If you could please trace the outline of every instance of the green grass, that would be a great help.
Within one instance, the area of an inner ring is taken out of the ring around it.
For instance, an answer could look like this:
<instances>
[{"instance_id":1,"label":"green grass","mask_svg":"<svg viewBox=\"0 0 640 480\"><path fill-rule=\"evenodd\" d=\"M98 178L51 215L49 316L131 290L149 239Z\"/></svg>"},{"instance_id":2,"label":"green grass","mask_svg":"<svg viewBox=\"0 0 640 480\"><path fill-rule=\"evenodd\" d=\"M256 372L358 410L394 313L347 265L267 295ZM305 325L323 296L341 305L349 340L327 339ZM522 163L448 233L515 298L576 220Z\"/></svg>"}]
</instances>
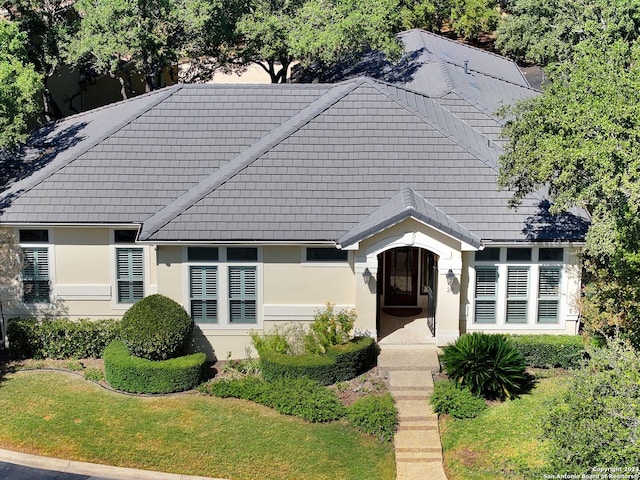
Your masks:
<instances>
[{"instance_id":1,"label":"green grass","mask_svg":"<svg viewBox=\"0 0 640 480\"><path fill-rule=\"evenodd\" d=\"M205 396L195 393L169 397L145 398L126 396L106 391L82 378L55 372L27 372L6 376L0 384L0 447L31 453L82 461L194 475L240 479L395 479L395 463L392 445L356 431L345 423L311 424L296 418L279 415L272 410L246 401Z\"/></svg>"},{"instance_id":2,"label":"green grass","mask_svg":"<svg viewBox=\"0 0 640 480\"><path fill-rule=\"evenodd\" d=\"M559 392L566 388L568 376L556 376L540 380L532 392L513 401L508 401L492 407L474 419L460 420L448 417L441 422L441 435L444 452L445 467L449 480L478 480L542 478L541 470L546 464L546 444L540 439L541 431L539 420L548 409L548 402Z\"/></svg>"}]
</instances>

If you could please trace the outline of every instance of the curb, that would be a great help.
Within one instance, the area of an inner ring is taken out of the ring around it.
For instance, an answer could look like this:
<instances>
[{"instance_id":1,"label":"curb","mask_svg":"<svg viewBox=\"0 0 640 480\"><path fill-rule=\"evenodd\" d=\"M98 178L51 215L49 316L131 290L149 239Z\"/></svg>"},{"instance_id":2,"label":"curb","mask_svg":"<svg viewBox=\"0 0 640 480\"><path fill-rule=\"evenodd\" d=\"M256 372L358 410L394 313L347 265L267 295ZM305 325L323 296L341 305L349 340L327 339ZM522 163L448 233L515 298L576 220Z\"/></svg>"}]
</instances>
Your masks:
<instances>
[{"instance_id":1,"label":"curb","mask_svg":"<svg viewBox=\"0 0 640 480\"><path fill-rule=\"evenodd\" d=\"M73 461L22 453L3 449L0 449L0 461L34 468L95 477L112 480L226 480L226 479L184 475L121 467Z\"/></svg>"}]
</instances>

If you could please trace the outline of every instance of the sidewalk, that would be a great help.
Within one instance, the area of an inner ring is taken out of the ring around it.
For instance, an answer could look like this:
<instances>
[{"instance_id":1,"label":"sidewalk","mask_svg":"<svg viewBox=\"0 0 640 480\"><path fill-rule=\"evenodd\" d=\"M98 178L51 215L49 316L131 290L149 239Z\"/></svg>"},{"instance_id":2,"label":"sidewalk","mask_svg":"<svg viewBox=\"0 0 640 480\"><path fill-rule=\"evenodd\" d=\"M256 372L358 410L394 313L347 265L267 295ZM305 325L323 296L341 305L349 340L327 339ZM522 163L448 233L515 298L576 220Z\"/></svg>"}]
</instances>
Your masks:
<instances>
[{"instance_id":1,"label":"sidewalk","mask_svg":"<svg viewBox=\"0 0 640 480\"><path fill-rule=\"evenodd\" d=\"M0 449L0 462L4 462L46 470L54 471L78 475L84 475L89 476L97 480L101 479L104 480L225 480L223 479L213 479L205 477L192 476L151 471L80 462L66 460L21 453Z\"/></svg>"},{"instance_id":2,"label":"sidewalk","mask_svg":"<svg viewBox=\"0 0 640 480\"><path fill-rule=\"evenodd\" d=\"M439 433L437 415L433 413L428 400L433 390L432 374L439 371L437 348L434 344L423 344L419 345L381 345L381 352L378 358L378 365L380 372L389 378L390 391L395 401L399 416L399 426L394 439L396 459L397 480L447 480L443 466L442 448Z\"/></svg>"}]
</instances>

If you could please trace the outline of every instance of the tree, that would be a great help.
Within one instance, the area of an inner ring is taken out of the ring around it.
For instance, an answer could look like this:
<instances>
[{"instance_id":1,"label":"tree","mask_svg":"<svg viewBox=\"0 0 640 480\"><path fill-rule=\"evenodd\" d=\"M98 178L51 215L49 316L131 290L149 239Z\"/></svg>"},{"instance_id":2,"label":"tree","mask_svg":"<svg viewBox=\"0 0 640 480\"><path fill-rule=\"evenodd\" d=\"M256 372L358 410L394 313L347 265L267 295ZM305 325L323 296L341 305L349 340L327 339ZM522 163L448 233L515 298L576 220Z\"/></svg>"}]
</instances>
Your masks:
<instances>
[{"instance_id":1,"label":"tree","mask_svg":"<svg viewBox=\"0 0 640 480\"><path fill-rule=\"evenodd\" d=\"M500 163L499 183L514 191L513 204L517 205L523 197L543 188L547 189L553 201L552 211L557 212L576 206L586 209L591 216L591 225L587 234L585 249L589 284L585 288L583 316L587 329L593 333L605 333L613 327L620 327L640 345L640 338L640 241L640 45L620 40L612 44L589 41L577 44L572 62L565 62L549 70L550 81L543 94L518 104L504 113L513 117L502 130L508 141Z\"/></svg>"},{"instance_id":2,"label":"tree","mask_svg":"<svg viewBox=\"0 0 640 480\"><path fill-rule=\"evenodd\" d=\"M75 65L86 63L95 68L97 72L110 75L119 79L123 85L123 98L132 90L130 73L126 67L130 63L134 69L143 76L146 92L160 87L160 76L163 70L177 63L177 53L173 47L172 43L177 35L177 22L175 6L171 0L81 0L74 5L81 17L79 29L66 48L66 58Z\"/></svg>"},{"instance_id":3,"label":"tree","mask_svg":"<svg viewBox=\"0 0 640 480\"><path fill-rule=\"evenodd\" d=\"M36 72L42 75L43 87L42 92L45 116L48 120L54 118L62 118L62 112L51 96L48 84L62 60L61 47L67 36L75 30L77 19L68 0L1 0L0 6L7 12L8 19L18 25L20 31L24 33L27 40L26 54L28 62L32 64Z\"/></svg>"},{"instance_id":4,"label":"tree","mask_svg":"<svg viewBox=\"0 0 640 480\"><path fill-rule=\"evenodd\" d=\"M26 140L29 122L39 110L37 97L42 87L42 77L27 60L26 35L20 31L15 23L0 20L0 85L3 85L0 89L0 150L8 149Z\"/></svg>"},{"instance_id":5,"label":"tree","mask_svg":"<svg viewBox=\"0 0 640 480\"><path fill-rule=\"evenodd\" d=\"M205 0L81 0L74 4L81 19L79 29L66 47L66 58L75 65L89 64L99 73L111 75L121 81L123 98L131 91L131 71L141 74L147 92L163 87L163 74L171 75L179 60L187 51L195 55L206 49L217 34L209 32L217 26L212 16L222 4Z\"/></svg>"},{"instance_id":6,"label":"tree","mask_svg":"<svg viewBox=\"0 0 640 480\"><path fill-rule=\"evenodd\" d=\"M5 308L12 303L20 300L21 286L19 280L23 265L23 254L21 249L12 233L6 230L0 230L0 315L2 334L1 336L3 341L6 337L6 333L4 313Z\"/></svg>"},{"instance_id":7,"label":"tree","mask_svg":"<svg viewBox=\"0 0 640 480\"><path fill-rule=\"evenodd\" d=\"M640 1L636 0L510 0L508 7L508 13L500 23L497 30L496 47L503 54L520 61L546 65L571 59L576 45L591 38L610 45L617 40L634 41L638 36L640 29Z\"/></svg>"},{"instance_id":8,"label":"tree","mask_svg":"<svg viewBox=\"0 0 640 480\"><path fill-rule=\"evenodd\" d=\"M455 33L469 40L475 40L481 33L485 32L489 33L494 31L498 24L499 16L495 0L452 0L451 13L450 12L451 27Z\"/></svg>"},{"instance_id":9,"label":"tree","mask_svg":"<svg viewBox=\"0 0 640 480\"><path fill-rule=\"evenodd\" d=\"M399 56L400 49L392 29L397 24L398 0L384 0L373 2L365 0L256 0L251 5L250 12L242 16L237 26L236 55L227 62L242 66L251 63L257 64L267 72L274 83L287 81L287 69L295 59L305 64L318 63L322 65L338 62L347 58L356 59L369 49L383 49L393 56Z\"/></svg>"},{"instance_id":10,"label":"tree","mask_svg":"<svg viewBox=\"0 0 640 480\"><path fill-rule=\"evenodd\" d=\"M402 0L401 5L400 16L401 28L406 29L421 28L430 31L439 31L449 19L451 14L451 0Z\"/></svg>"}]
</instances>

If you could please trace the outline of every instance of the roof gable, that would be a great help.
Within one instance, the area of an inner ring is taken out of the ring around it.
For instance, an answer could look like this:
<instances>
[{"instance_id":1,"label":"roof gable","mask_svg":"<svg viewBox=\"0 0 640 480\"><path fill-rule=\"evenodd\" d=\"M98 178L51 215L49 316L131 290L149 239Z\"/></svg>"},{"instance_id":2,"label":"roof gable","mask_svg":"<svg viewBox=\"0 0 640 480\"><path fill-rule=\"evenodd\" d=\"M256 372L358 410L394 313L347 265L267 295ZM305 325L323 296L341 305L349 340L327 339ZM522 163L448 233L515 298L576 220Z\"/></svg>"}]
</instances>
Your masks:
<instances>
[{"instance_id":1,"label":"roof gable","mask_svg":"<svg viewBox=\"0 0 640 480\"><path fill-rule=\"evenodd\" d=\"M393 197L376 209L337 240L337 244L343 249L353 245L408 218L414 218L476 249L481 246L481 239L413 190L409 188L404 188L396 193Z\"/></svg>"}]
</instances>

